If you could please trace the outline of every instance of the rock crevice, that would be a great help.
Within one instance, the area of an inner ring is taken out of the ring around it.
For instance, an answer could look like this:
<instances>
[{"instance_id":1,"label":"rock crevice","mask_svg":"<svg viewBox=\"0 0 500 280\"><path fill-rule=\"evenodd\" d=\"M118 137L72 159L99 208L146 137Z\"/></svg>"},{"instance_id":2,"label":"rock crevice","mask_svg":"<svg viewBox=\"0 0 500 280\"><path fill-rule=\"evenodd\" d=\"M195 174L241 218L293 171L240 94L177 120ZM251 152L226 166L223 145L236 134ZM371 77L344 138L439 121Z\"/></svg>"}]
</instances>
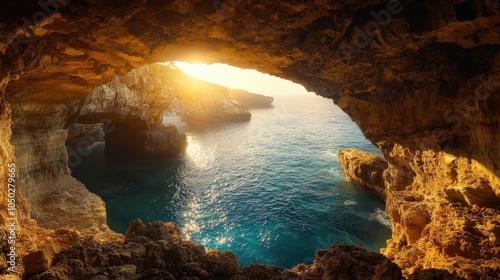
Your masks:
<instances>
[{"instance_id":1,"label":"rock crevice","mask_svg":"<svg viewBox=\"0 0 500 280\"><path fill-rule=\"evenodd\" d=\"M347 1L225 1L215 6L209 1L145 1L136 3L103 1L73 1L53 7L52 12L41 18L34 17L44 10L37 2L21 0L1 2L0 82L1 164L16 161L19 165L19 190L24 194L40 192L36 184L55 182L68 175L63 132L79 116L72 112L93 89L144 65L164 61L222 62L245 68L252 68L303 84L308 90L332 99L356 122L363 132L382 152L389 165L383 179L392 189L386 200L394 234L383 253L400 266L405 274L429 269L444 270L465 278L498 278L499 249L500 145L500 124L498 110L500 106L500 5L494 1ZM30 197L19 196L18 208L24 217L29 217ZM72 201L74 184L56 186L68 195L62 201ZM24 17L30 21L24 28L17 23ZM5 167L0 174L0 181L8 177ZM143 119L141 125L146 128L151 119ZM100 200L89 195L96 207ZM28 227L27 219L21 222L21 227ZM128 101L119 104L127 109Z\"/></svg>"}]
</instances>

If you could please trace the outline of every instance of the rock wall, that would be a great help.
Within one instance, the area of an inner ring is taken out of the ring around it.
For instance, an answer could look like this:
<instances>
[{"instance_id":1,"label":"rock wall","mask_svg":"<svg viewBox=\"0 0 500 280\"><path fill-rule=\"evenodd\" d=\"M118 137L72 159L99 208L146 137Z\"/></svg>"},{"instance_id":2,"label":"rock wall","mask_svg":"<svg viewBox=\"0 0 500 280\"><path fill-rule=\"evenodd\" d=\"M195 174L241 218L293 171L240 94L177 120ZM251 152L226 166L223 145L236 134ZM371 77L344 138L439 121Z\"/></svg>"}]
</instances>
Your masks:
<instances>
[{"instance_id":1,"label":"rock wall","mask_svg":"<svg viewBox=\"0 0 500 280\"><path fill-rule=\"evenodd\" d=\"M171 107L169 107L165 113L168 115L179 115L183 121L191 125L202 125L227 122L246 121L251 118L251 114L247 107L243 103L231 98L230 96L231 89L215 84L200 80L190 77L176 69L165 66L157 65L152 66L162 69L164 73L164 78L167 78L173 85L172 89L175 93L175 99Z\"/></svg>"},{"instance_id":2,"label":"rock wall","mask_svg":"<svg viewBox=\"0 0 500 280\"><path fill-rule=\"evenodd\" d=\"M261 94L251 93L245 90L231 89L230 88L228 97L242 103L248 108L264 108L271 107L274 99L273 97L267 96Z\"/></svg>"},{"instance_id":3,"label":"rock wall","mask_svg":"<svg viewBox=\"0 0 500 280\"><path fill-rule=\"evenodd\" d=\"M15 163L13 149L10 143L11 131L11 109L9 105L6 101L3 94L2 92L0 95L0 166L1 164L0 180L2 183L0 198L0 209L8 209L8 201L7 197L8 193L7 187L5 183L9 177L8 174L10 173L8 170L9 164ZM1 224L4 225L7 221L8 215L6 211L1 211L4 213L0 213Z\"/></svg>"},{"instance_id":4,"label":"rock wall","mask_svg":"<svg viewBox=\"0 0 500 280\"><path fill-rule=\"evenodd\" d=\"M146 278L157 279L229 279L233 280L282 279L298 280L305 279L402 279L402 274L398 266L382 255L349 245L338 243L334 243L329 250L319 250L312 265L301 265L289 270L254 263L240 271L240 265L235 255L229 251L206 250L203 246L187 240L182 239L180 231L174 223L165 223L156 222L146 225L139 220L132 222L126 233L124 241L104 245L92 240L83 240L59 253L53 260L53 265L48 270L29 279L138 279Z\"/></svg>"},{"instance_id":5,"label":"rock wall","mask_svg":"<svg viewBox=\"0 0 500 280\"><path fill-rule=\"evenodd\" d=\"M364 189L372 191L385 199L389 194L391 186L385 184L384 177L384 172L388 167L388 163L383 157L354 148L347 149L339 149L337 154L340 166L341 166L345 174L351 178L354 183Z\"/></svg>"},{"instance_id":6,"label":"rock wall","mask_svg":"<svg viewBox=\"0 0 500 280\"><path fill-rule=\"evenodd\" d=\"M145 64L162 61L222 62L245 68L252 68L303 84L308 90L332 99L357 123L367 138L380 148L389 164L386 180L394 191L387 199L387 208L392 220L393 235L384 254L398 263L406 273L425 268L441 268L470 279L480 277L496 277L499 260L499 213L497 200L500 194L499 98L500 46L500 8L498 2L483 0L451 1L346 1L203 1L92 1L52 2L49 6L23 0L14 2L5 1L0 4L1 17L0 74L6 97L11 103L36 104L42 108L49 104L69 102L87 96L92 89ZM53 168L47 164L36 173L62 174L63 170L57 165ZM39 109L41 122L53 113ZM44 131L55 131L54 126L33 125ZM47 134L41 142L50 142ZM31 169L20 173L30 175Z\"/></svg>"},{"instance_id":7,"label":"rock wall","mask_svg":"<svg viewBox=\"0 0 500 280\"><path fill-rule=\"evenodd\" d=\"M419 270L431 267L450 271L455 274L478 277L482 279L495 279L498 275L498 260L499 214L500 198L495 193L486 179L471 176L470 162L462 162L455 156L441 152L427 151L423 153L427 162L424 170L419 170L412 178L418 182L412 182L404 188L396 189L403 184L408 184L407 181L394 182L394 173L397 167L389 165L379 156L355 149L341 149L338 154L339 162L344 171L359 187L375 191L386 199L386 208L391 218L393 235L386 248L381 251L401 266L408 269L408 273L414 273L425 279L424 275L419 275ZM439 164L440 160L448 164ZM461 183L458 178L466 181ZM411 162L412 167L417 163Z\"/></svg>"},{"instance_id":8,"label":"rock wall","mask_svg":"<svg viewBox=\"0 0 500 280\"><path fill-rule=\"evenodd\" d=\"M104 142L105 133L104 132L102 123L94 124L83 124L75 123L68 127L68 136L66 140L66 146L74 152L79 149L83 150L87 150L94 144L100 142Z\"/></svg>"},{"instance_id":9,"label":"rock wall","mask_svg":"<svg viewBox=\"0 0 500 280\"><path fill-rule=\"evenodd\" d=\"M180 134L175 126L171 125L165 126L159 126L154 128L150 128L146 130L135 130L136 128L125 125L117 126L112 133L108 133L105 138L106 146L106 152L114 156L125 157L131 156L138 157L161 156L175 156L184 152L187 146L187 139L185 134Z\"/></svg>"},{"instance_id":10,"label":"rock wall","mask_svg":"<svg viewBox=\"0 0 500 280\"><path fill-rule=\"evenodd\" d=\"M39 226L55 229L60 227L69 226L79 230L106 223L106 214L104 202L97 196L89 192L83 184L71 177L68 165L68 157L65 144L67 136L66 126L74 117L72 111L79 105L74 102L66 104L12 103L12 118L13 122L11 143L15 148L15 157L18 168L20 191L29 205L29 215L38 222Z\"/></svg>"},{"instance_id":11,"label":"rock wall","mask_svg":"<svg viewBox=\"0 0 500 280\"><path fill-rule=\"evenodd\" d=\"M75 122L88 124L97 123L104 123L103 130L105 134L106 150L109 154L123 156L132 156L136 157L166 155L172 156L184 152L187 145L186 136L178 133L177 129L173 126L161 126L163 113L168 107L180 90L176 81L170 78L173 70L166 66L158 65L142 66L122 76L116 76L110 83L97 87L83 100Z\"/></svg>"}]
</instances>

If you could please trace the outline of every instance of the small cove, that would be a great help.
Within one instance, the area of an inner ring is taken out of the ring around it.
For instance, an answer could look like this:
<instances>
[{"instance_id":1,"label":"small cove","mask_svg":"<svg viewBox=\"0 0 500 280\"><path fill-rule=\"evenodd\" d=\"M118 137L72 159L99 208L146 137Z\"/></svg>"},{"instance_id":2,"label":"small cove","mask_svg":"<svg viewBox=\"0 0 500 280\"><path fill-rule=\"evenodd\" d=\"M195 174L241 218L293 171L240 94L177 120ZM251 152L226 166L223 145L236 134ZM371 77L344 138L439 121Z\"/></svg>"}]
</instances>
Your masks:
<instances>
[{"instance_id":1,"label":"small cove","mask_svg":"<svg viewBox=\"0 0 500 280\"><path fill-rule=\"evenodd\" d=\"M104 152L104 144L96 145L80 165L72 170L72 174L106 202L109 225L113 230L124 233L130 221L140 217L145 223L157 220L177 222L186 237L207 247L234 251L242 265L258 262L288 268L302 262L311 263L317 249L329 247L332 242L339 241L360 246L371 251L378 251L390 236L390 226L383 201L374 194L357 189L342 173L337 161L336 152L342 147L354 147L376 153L380 153L362 134L357 126L330 100L315 96L277 96L272 108L252 110L252 119L248 122L222 124L199 128L185 127L189 145L185 155L173 158L120 161L107 158Z\"/></svg>"}]
</instances>

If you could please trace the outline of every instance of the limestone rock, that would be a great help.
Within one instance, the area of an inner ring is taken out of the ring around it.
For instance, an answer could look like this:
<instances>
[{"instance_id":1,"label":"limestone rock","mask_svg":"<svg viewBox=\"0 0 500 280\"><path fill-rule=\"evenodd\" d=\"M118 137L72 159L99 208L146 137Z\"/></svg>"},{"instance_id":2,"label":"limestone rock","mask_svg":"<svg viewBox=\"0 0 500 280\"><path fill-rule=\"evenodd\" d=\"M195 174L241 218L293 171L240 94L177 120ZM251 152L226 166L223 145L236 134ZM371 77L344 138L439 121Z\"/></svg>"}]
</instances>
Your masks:
<instances>
[{"instance_id":1,"label":"limestone rock","mask_svg":"<svg viewBox=\"0 0 500 280\"><path fill-rule=\"evenodd\" d=\"M383 157L356 149L352 148L348 149L339 149L338 154L339 164L343 170L352 180L356 184L362 188L370 190L376 193L383 198L387 196L390 186L386 186L383 176L384 171L388 168L388 163Z\"/></svg>"},{"instance_id":2,"label":"limestone rock","mask_svg":"<svg viewBox=\"0 0 500 280\"><path fill-rule=\"evenodd\" d=\"M172 85L172 89L176 97L169 107L164 113L168 115L178 115L185 122L191 125L201 125L228 122L246 121L250 119L251 114L246 106L243 103L229 97L232 90L219 85L207 82L190 77L175 69L159 65L154 65L155 68L161 69L167 79L168 78Z\"/></svg>"},{"instance_id":3,"label":"limestone rock","mask_svg":"<svg viewBox=\"0 0 500 280\"><path fill-rule=\"evenodd\" d=\"M49 256L46 252L42 251L37 251L32 253L31 253L23 257L23 264L25 267L25 271L30 274L43 272L49 268L51 264L52 258L52 256Z\"/></svg>"},{"instance_id":4,"label":"limestone rock","mask_svg":"<svg viewBox=\"0 0 500 280\"><path fill-rule=\"evenodd\" d=\"M318 250L312 265L300 265L291 270L304 279L394 279L402 279L401 271L399 267L388 259L380 254L372 252L350 245L339 243L335 243L327 250Z\"/></svg>"},{"instance_id":5,"label":"limestone rock","mask_svg":"<svg viewBox=\"0 0 500 280\"><path fill-rule=\"evenodd\" d=\"M33 279L142 279L146 277L152 279L186 279L190 277L200 279L223 279L239 272L239 263L234 254L230 252L206 251L201 245L182 239L179 228L173 223L166 223L156 222L145 225L139 220L134 220L127 230L125 241L120 243L103 244L92 240L83 240L55 255L52 267L46 271L33 277Z\"/></svg>"},{"instance_id":6,"label":"limestone rock","mask_svg":"<svg viewBox=\"0 0 500 280\"><path fill-rule=\"evenodd\" d=\"M85 124L73 123L68 129L68 134L66 142L66 146L67 146L75 150L81 150L80 153L84 153L94 144L98 142L104 142L105 133L104 132L101 124Z\"/></svg>"},{"instance_id":7,"label":"limestone rock","mask_svg":"<svg viewBox=\"0 0 500 280\"><path fill-rule=\"evenodd\" d=\"M243 267L238 275L231 277L231 280L247 280L260 279L279 280L284 279L282 274L282 269L275 267L254 263L249 266ZM293 274L293 277L285 278L286 279L297 279L297 275Z\"/></svg>"},{"instance_id":8,"label":"limestone rock","mask_svg":"<svg viewBox=\"0 0 500 280\"><path fill-rule=\"evenodd\" d=\"M212 100L205 99L199 103L197 100L196 104L190 104L184 101L178 101L180 109L180 119L190 125L201 125L231 122L245 121L250 119L251 114L247 108L242 104L234 100L223 97L218 98L211 98Z\"/></svg>"},{"instance_id":9,"label":"limestone rock","mask_svg":"<svg viewBox=\"0 0 500 280\"><path fill-rule=\"evenodd\" d=\"M117 125L114 131L111 133L106 134L105 140L106 144L106 152L116 155L123 156L134 156L138 157L151 156L174 156L184 152L187 146L186 134L180 134L175 126L160 126L144 130L137 130L126 125Z\"/></svg>"},{"instance_id":10,"label":"limestone rock","mask_svg":"<svg viewBox=\"0 0 500 280\"><path fill-rule=\"evenodd\" d=\"M356 122L366 137L382 151L389 165L383 179L393 189L386 199L394 232L384 253L396 262L408 276L416 270L439 269L469 279L498 278L499 243L500 149L499 93L500 69L500 7L496 1L254 1L174 1L122 1L49 1L52 6L41 6L39 1L18 0L0 2L0 34L0 164L19 162L20 191L18 208L23 227L29 228L30 206L33 202L27 195L51 194L37 187L37 182L45 182L41 186L50 186L53 179L68 175L63 132L78 116L74 116L75 101L88 96L93 89L144 65L165 61L222 62L245 68L252 68L303 84L308 90L332 99ZM83 199L67 199L65 215L83 214L88 208L79 206ZM9 173L4 167L0 173L0 181L4 183ZM5 192L0 192L0 207L6 208ZM33 216L42 215L36 205L30 208ZM87 194L83 197L92 201L98 204L97 198ZM1 221L5 224L6 213L0 210ZM93 221L102 221L103 216L98 214ZM89 225L92 221L86 218L81 224ZM71 196L74 188L65 188ZM164 278L173 278L165 272Z\"/></svg>"},{"instance_id":11,"label":"limestone rock","mask_svg":"<svg viewBox=\"0 0 500 280\"><path fill-rule=\"evenodd\" d=\"M0 271L4 271L8 268L8 264L6 259L6 255L2 253L1 255L0 253Z\"/></svg>"},{"instance_id":12,"label":"limestone rock","mask_svg":"<svg viewBox=\"0 0 500 280\"><path fill-rule=\"evenodd\" d=\"M266 96L261 94L251 93L245 90L230 89L228 97L239 102L243 104L248 108L252 109L253 108L264 108L271 107L274 100L274 97Z\"/></svg>"},{"instance_id":13,"label":"limestone rock","mask_svg":"<svg viewBox=\"0 0 500 280\"><path fill-rule=\"evenodd\" d=\"M103 200L87 190L85 186L70 175L69 164L77 164L81 158L73 158L74 162L68 162L69 157L65 144L68 132L63 128L74 116L73 112L77 103L71 102L66 104L57 104L19 103L13 104L13 118L15 122L11 142L15 148L16 163L18 167L19 185L18 195L30 205L24 210L42 226L55 229L59 227L69 226L78 229L83 229L106 223L106 212ZM18 206L23 206L23 200L19 200Z\"/></svg>"},{"instance_id":14,"label":"limestone rock","mask_svg":"<svg viewBox=\"0 0 500 280\"><path fill-rule=\"evenodd\" d=\"M209 249L206 253L207 255L212 261L215 267L214 273L218 274L216 275L231 276L236 274L239 272L240 266L237 258L235 254L230 251L220 251Z\"/></svg>"},{"instance_id":15,"label":"limestone rock","mask_svg":"<svg viewBox=\"0 0 500 280\"><path fill-rule=\"evenodd\" d=\"M155 127L161 124L162 115L175 96L175 89L165 72L169 68L159 65L151 65L142 67L115 77L110 82L94 88L88 96L81 100L80 108L75 108L78 116L74 122L88 124L103 123L107 122L110 131L113 124L126 124L132 127L136 126L142 128Z\"/></svg>"}]
</instances>

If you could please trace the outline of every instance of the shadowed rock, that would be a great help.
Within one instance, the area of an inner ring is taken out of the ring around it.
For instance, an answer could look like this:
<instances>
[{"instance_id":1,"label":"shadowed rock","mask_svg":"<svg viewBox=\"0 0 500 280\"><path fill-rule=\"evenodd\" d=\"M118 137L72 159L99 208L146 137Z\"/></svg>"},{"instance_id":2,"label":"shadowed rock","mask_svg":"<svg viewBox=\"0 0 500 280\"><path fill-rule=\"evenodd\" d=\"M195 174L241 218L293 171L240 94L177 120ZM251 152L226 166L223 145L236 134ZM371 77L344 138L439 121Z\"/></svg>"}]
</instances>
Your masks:
<instances>
[{"instance_id":1,"label":"shadowed rock","mask_svg":"<svg viewBox=\"0 0 500 280\"><path fill-rule=\"evenodd\" d=\"M45 227L69 226L83 228L105 221L104 204L81 184L70 181L65 148L65 129L78 117L73 110L96 86L101 86L134 69L154 62L179 60L227 63L244 68L252 68L303 84L308 90L332 99L356 122L366 137L380 149L389 164L384 179L394 191L385 198L392 225L392 235L384 254L394 260L407 275L417 269L434 268L472 279L487 277L499 278L500 232L498 198L500 194L500 113L500 69L499 4L495 1L218 1L162 1L51 1L51 7L41 6L39 1L18 0L0 2L1 33L0 52L0 162L5 165L15 161L19 168L18 207L22 228L30 228L30 217ZM7 192L0 192L0 209L7 209ZM4 167L0 173L0 182L7 182L8 170ZM7 212L0 211L1 220L6 222ZM119 273L132 273L134 269L129 267ZM118 104L126 109L128 102ZM39 231L30 231L36 237Z\"/></svg>"},{"instance_id":2,"label":"shadowed rock","mask_svg":"<svg viewBox=\"0 0 500 280\"><path fill-rule=\"evenodd\" d=\"M352 180L355 184L364 189L371 190L383 198L387 197L388 191L383 178L383 173L388 167L388 163L383 157L357 149L352 148L348 149L339 149L338 154L339 164L343 170Z\"/></svg>"}]
</instances>

